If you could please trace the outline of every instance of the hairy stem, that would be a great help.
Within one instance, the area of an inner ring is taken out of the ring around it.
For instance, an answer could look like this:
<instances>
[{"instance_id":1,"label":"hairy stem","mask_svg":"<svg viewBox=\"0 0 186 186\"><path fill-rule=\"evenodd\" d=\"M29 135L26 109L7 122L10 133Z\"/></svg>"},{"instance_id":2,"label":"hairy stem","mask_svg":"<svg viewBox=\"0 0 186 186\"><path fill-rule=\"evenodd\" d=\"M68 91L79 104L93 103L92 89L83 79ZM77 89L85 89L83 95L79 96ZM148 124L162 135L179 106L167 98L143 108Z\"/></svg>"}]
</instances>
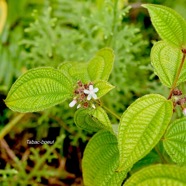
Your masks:
<instances>
[{"instance_id":1,"label":"hairy stem","mask_svg":"<svg viewBox=\"0 0 186 186\"><path fill-rule=\"evenodd\" d=\"M175 79L171 88L170 93L168 97L168 99L171 99L173 92L176 87L177 82L179 78L183 65L186 57L186 52L185 51L181 51L183 52L183 55L182 60L176 75Z\"/></svg>"},{"instance_id":2,"label":"hairy stem","mask_svg":"<svg viewBox=\"0 0 186 186\"><path fill-rule=\"evenodd\" d=\"M107 107L106 106L102 106L105 110L111 114L119 120L122 118L119 116Z\"/></svg>"},{"instance_id":3,"label":"hairy stem","mask_svg":"<svg viewBox=\"0 0 186 186\"><path fill-rule=\"evenodd\" d=\"M162 163L167 163L166 159L164 157L159 150L159 148L157 146L154 148L157 153L158 154L160 158Z\"/></svg>"},{"instance_id":4,"label":"hairy stem","mask_svg":"<svg viewBox=\"0 0 186 186\"><path fill-rule=\"evenodd\" d=\"M96 103L103 108L109 113L115 117L119 120L122 118L119 116L114 112L107 107L103 105L104 104L100 101L102 100L97 100Z\"/></svg>"}]
</instances>

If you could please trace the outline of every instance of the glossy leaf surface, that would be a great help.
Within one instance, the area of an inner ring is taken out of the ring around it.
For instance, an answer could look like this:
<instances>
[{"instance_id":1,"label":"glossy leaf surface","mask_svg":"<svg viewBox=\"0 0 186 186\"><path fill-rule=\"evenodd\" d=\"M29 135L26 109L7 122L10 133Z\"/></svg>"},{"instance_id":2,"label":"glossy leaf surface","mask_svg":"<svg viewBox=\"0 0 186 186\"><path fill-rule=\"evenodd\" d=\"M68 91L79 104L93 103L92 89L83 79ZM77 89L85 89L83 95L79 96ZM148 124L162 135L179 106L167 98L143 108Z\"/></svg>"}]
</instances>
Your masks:
<instances>
[{"instance_id":1,"label":"glossy leaf surface","mask_svg":"<svg viewBox=\"0 0 186 186\"><path fill-rule=\"evenodd\" d=\"M152 23L154 26L156 30L162 39L168 43L179 48L179 49L186 48L186 22L182 17L181 15L180 15L172 9L161 5L146 4L142 6L146 8L147 8L149 12L151 19Z\"/></svg>"},{"instance_id":2,"label":"glossy leaf surface","mask_svg":"<svg viewBox=\"0 0 186 186\"><path fill-rule=\"evenodd\" d=\"M28 71L24 74L18 78L11 88L5 101L6 105L11 109L15 111L22 112L30 112L39 111L43 110L60 103L64 101L72 96L73 88L73 86L71 82L66 76L59 71L55 69L51 68L37 68Z\"/></svg>"},{"instance_id":3,"label":"glossy leaf surface","mask_svg":"<svg viewBox=\"0 0 186 186\"><path fill-rule=\"evenodd\" d=\"M82 164L83 172L84 185L89 186L116 186L121 185L122 182L126 176L126 172L116 172L116 171L118 164L119 159L119 155L116 136L109 132L109 131L102 130L93 136L93 137L89 142L85 150Z\"/></svg>"},{"instance_id":4,"label":"glossy leaf surface","mask_svg":"<svg viewBox=\"0 0 186 186\"><path fill-rule=\"evenodd\" d=\"M160 79L163 84L168 87L171 87L175 79L176 75L177 72L182 60L182 53L179 49L175 48L172 47L165 42L164 41L160 41L156 43L155 43L151 51L151 61L156 73ZM183 67L180 74L177 84L178 87L178 85L186 80L186 63L184 63Z\"/></svg>"},{"instance_id":5,"label":"glossy leaf surface","mask_svg":"<svg viewBox=\"0 0 186 186\"><path fill-rule=\"evenodd\" d=\"M132 167L134 163L135 163L149 153L154 147L158 142L162 136L171 118L172 114L172 102L167 100L163 96L156 94L151 94L142 97L138 99L132 104L128 108L124 113L121 118L119 129L118 139L118 143L120 155L120 163L118 171L125 170Z\"/></svg>"},{"instance_id":6,"label":"glossy leaf surface","mask_svg":"<svg viewBox=\"0 0 186 186\"><path fill-rule=\"evenodd\" d=\"M166 186L185 186L186 184L186 169L173 165L153 165L155 166L150 166L143 169L139 171L134 174L128 179L124 185L125 186L153 186L157 185Z\"/></svg>"},{"instance_id":7,"label":"glossy leaf surface","mask_svg":"<svg viewBox=\"0 0 186 186\"><path fill-rule=\"evenodd\" d=\"M171 124L168 128L164 136L163 144L165 149L173 161L180 164L185 164L186 166L186 118L182 118L177 120L176 120L172 123Z\"/></svg>"},{"instance_id":8,"label":"glossy leaf surface","mask_svg":"<svg viewBox=\"0 0 186 186\"><path fill-rule=\"evenodd\" d=\"M91 81L100 80L108 80L109 77L113 67L114 59L114 54L112 49L108 48L104 48L100 50L99 50L93 58L89 61L88 68L88 73L91 80Z\"/></svg>"}]
</instances>

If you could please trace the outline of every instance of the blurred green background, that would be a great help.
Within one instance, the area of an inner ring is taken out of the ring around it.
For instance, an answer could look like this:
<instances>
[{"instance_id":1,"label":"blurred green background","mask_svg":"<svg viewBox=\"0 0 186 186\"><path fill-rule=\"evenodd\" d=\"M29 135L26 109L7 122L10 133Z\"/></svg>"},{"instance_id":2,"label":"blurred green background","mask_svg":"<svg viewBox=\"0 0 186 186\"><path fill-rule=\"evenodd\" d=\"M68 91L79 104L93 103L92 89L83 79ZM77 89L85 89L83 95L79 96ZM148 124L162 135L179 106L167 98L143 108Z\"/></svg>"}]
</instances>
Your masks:
<instances>
[{"instance_id":1,"label":"blurred green background","mask_svg":"<svg viewBox=\"0 0 186 186\"><path fill-rule=\"evenodd\" d=\"M103 99L104 104L119 115L137 98L149 93L160 93L167 96L167 89L161 85L150 64L150 50L153 44L156 40L160 39L152 26L147 11L141 7L141 3L151 3L165 5L174 9L186 19L186 0L180 0L175 1L165 0L78 0L0 0L0 20L2 23L2 17L5 12L3 3L7 4L7 19L0 36L0 132L7 126L12 124L14 125L4 138L0 139L0 185L55 185L65 185L79 186L83 185L82 178L81 161L86 144L93 134L82 130L76 127L73 120L75 109L69 109L68 102L62 105L59 105L42 112L25 114L15 113L8 109L3 102L12 84L18 77L29 69L42 66L49 66L56 67L61 63L67 61L87 62L100 49L106 46L113 48L116 56L114 67L109 82L117 87ZM27 139L32 140L54 140L56 145L31 145L27 144ZM110 115L113 124L117 124L117 120ZM59 135L61 137L59 141L56 140ZM28 178L28 173L31 174Z\"/></svg>"}]
</instances>

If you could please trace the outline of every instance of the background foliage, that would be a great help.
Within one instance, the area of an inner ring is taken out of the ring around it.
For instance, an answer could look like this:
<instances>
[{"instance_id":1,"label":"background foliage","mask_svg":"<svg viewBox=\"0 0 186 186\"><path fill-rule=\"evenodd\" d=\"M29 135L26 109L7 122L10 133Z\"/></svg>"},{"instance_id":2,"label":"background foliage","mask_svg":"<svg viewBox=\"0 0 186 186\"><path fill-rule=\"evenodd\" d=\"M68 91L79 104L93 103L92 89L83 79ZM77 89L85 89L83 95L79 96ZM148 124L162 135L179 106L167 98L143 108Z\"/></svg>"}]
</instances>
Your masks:
<instances>
[{"instance_id":1,"label":"background foliage","mask_svg":"<svg viewBox=\"0 0 186 186\"><path fill-rule=\"evenodd\" d=\"M151 25L147 12L139 6L142 3L148 3L163 4L173 8L185 17L186 6L184 0L179 0L174 2L157 0L130 1L102 0L70 0L21 0L17 1L13 0L8 0L8 14L6 24L3 31L0 36L0 94L1 98L0 125L2 129L9 121L15 121L19 114L13 113L5 107L3 101L10 87L17 77L29 69L36 67L47 66L57 67L60 63L68 61L83 62L87 61L101 48L108 46L114 49L116 57L114 69L113 69L109 82L117 87L102 100L111 110L115 110L119 116L136 98L151 92L156 93L167 94L167 89L163 88L152 71L149 54L153 41L159 39ZM15 157L19 157L23 169L30 171L34 164L37 165L37 158L30 158L32 153L37 157L49 149L38 146L38 151L34 153L26 143L26 139L43 139L52 140L59 136L65 136L64 143L64 148L59 148L56 152L58 161L54 160L49 168L56 167L60 170L64 170L63 177L57 173L58 177L53 179L43 177L44 173L38 178L33 177L33 184L39 183L52 185L53 182L60 185L62 183L67 185L72 184L81 185L81 165L81 160L84 147L92 133L88 133L74 125L73 117L75 110L70 110L67 101L63 106L59 105L42 112L24 115L17 123L16 127L5 137L5 142L1 141L1 146L7 150L1 150L0 155L0 168L7 170L1 173L3 178L12 177L16 174L15 167L16 162ZM149 164L153 161L157 162L162 161L157 158L156 153L151 152L146 159L137 163L132 171L134 171L145 164ZM17 175L19 179L24 178L24 171ZM15 156L7 155L7 152L13 152ZM112 124L118 120L112 118ZM164 145L160 144L159 149ZM67 177L72 178L67 181ZM27 164L22 163L26 160ZM43 167L47 170L49 167ZM34 174L40 169L39 167ZM65 163L65 167L61 165Z\"/></svg>"}]
</instances>

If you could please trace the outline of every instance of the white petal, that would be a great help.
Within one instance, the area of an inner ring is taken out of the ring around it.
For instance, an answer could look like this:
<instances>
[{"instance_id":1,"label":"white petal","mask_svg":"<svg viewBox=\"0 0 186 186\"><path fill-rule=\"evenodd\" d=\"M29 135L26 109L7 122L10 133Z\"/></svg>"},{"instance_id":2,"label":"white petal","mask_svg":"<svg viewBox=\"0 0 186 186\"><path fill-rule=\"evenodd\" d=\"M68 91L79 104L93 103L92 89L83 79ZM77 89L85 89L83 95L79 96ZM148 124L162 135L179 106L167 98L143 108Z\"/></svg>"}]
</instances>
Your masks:
<instances>
[{"instance_id":1,"label":"white petal","mask_svg":"<svg viewBox=\"0 0 186 186\"><path fill-rule=\"evenodd\" d=\"M89 94L91 92L89 90L85 89L84 92L85 94Z\"/></svg>"},{"instance_id":2,"label":"white petal","mask_svg":"<svg viewBox=\"0 0 186 186\"><path fill-rule=\"evenodd\" d=\"M99 91L99 89L98 88L94 88L93 92L94 90L94 94L95 93Z\"/></svg>"},{"instance_id":3,"label":"white petal","mask_svg":"<svg viewBox=\"0 0 186 186\"><path fill-rule=\"evenodd\" d=\"M81 104L78 104L77 108L78 110L81 106Z\"/></svg>"},{"instance_id":4,"label":"white petal","mask_svg":"<svg viewBox=\"0 0 186 186\"><path fill-rule=\"evenodd\" d=\"M91 100L92 96L90 93L87 97L87 100Z\"/></svg>"},{"instance_id":5,"label":"white petal","mask_svg":"<svg viewBox=\"0 0 186 186\"><path fill-rule=\"evenodd\" d=\"M97 95L96 94L92 94L92 97L95 99L97 99Z\"/></svg>"},{"instance_id":6,"label":"white petal","mask_svg":"<svg viewBox=\"0 0 186 186\"><path fill-rule=\"evenodd\" d=\"M73 101L69 103L69 107L74 107L77 102L78 101L74 99Z\"/></svg>"},{"instance_id":7,"label":"white petal","mask_svg":"<svg viewBox=\"0 0 186 186\"><path fill-rule=\"evenodd\" d=\"M92 104L92 108L96 109L94 108L96 108L94 104Z\"/></svg>"},{"instance_id":8,"label":"white petal","mask_svg":"<svg viewBox=\"0 0 186 186\"><path fill-rule=\"evenodd\" d=\"M93 85L89 85L89 89L91 92L94 88L93 87Z\"/></svg>"}]
</instances>

